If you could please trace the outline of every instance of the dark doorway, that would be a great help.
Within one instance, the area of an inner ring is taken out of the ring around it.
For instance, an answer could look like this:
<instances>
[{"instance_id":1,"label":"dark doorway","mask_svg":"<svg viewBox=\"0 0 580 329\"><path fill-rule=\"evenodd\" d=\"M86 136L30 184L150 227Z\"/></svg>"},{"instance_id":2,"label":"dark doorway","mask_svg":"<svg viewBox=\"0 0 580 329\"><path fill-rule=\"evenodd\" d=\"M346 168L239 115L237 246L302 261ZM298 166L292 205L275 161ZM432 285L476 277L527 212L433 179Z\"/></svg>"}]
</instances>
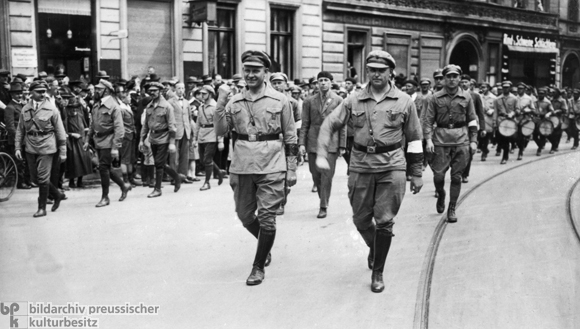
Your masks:
<instances>
[{"instance_id":1,"label":"dark doorway","mask_svg":"<svg viewBox=\"0 0 580 329\"><path fill-rule=\"evenodd\" d=\"M469 74L472 79L478 80L479 59L478 52L474 45L470 42L465 40L458 43L451 52L450 61L448 64L454 64L460 66L464 74Z\"/></svg>"},{"instance_id":2,"label":"dark doorway","mask_svg":"<svg viewBox=\"0 0 580 329\"><path fill-rule=\"evenodd\" d=\"M359 31L355 31L349 30L347 33L347 73L346 78L350 77L355 78L359 81L365 81L364 62L366 51L367 32Z\"/></svg>"},{"instance_id":3,"label":"dark doorway","mask_svg":"<svg viewBox=\"0 0 580 329\"><path fill-rule=\"evenodd\" d=\"M562 74L562 86L564 87L579 88L578 84L580 81L580 62L577 56L573 54L566 57L564 64Z\"/></svg>"}]
</instances>

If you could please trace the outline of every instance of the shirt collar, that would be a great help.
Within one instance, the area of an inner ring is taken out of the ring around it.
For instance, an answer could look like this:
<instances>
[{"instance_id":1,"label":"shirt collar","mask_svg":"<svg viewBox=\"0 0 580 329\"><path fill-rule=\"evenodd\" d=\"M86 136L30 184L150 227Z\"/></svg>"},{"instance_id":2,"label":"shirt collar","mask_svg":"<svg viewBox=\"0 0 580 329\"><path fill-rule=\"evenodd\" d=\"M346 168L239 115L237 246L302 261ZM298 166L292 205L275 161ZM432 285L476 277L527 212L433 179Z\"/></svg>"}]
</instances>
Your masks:
<instances>
[{"instance_id":1,"label":"shirt collar","mask_svg":"<svg viewBox=\"0 0 580 329\"><path fill-rule=\"evenodd\" d=\"M398 99L400 96L401 91L397 89L391 81L388 82L389 86L390 84L390 89L385 93L377 103L380 102L386 98L394 99ZM360 90L359 92L355 93L356 97L360 100L364 100L369 99L375 100L373 93L372 95L371 87L371 83L368 83L366 87Z\"/></svg>"}]
</instances>

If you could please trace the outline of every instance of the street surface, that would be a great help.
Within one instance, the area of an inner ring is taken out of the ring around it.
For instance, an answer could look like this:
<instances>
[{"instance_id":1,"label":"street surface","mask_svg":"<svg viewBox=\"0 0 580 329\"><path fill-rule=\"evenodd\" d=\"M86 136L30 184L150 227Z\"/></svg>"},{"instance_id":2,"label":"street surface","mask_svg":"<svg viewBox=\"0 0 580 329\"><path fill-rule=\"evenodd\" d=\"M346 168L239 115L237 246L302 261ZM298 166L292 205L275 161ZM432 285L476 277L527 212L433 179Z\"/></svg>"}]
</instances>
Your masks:
<instances>
[{"instance_id":1,"label":"street surface","mask_svg":"<svg viewBox=\"0 0 580 329\"><path fill-rule=\"evenodd\" d=\"M256 240L244 229L234 213L233 194L226 179L221 187L212 179L212 190L200 192L201 182L183 186L178 194L166 182L161 198L147 199L150 188L137 187L122 204L117 201L121 191L111 185L111 206L99 209L93 207L100 200L100 186L67 192L68 198L57 212L35 220L37 190L18 191L9 202L0 203L0 300L101 305L147 304L160 306L159 315L98 315L101 328L418 328L415 312L425 259L435 229L442 216L436 213L432 174L429 168L424 172L424 188L418 195L407 193L395 225L395 233L384 276L386 287L384 293L376 294L370 291L371 272L366 265L367 248L352 223L347 191L346 163L339 158L327 219L317 219L318 202L306 164L298 169L298 182L289 196L285 215L277 219L278 228L272 262L261 285L253 287L246 286L256 247ZM459 222L446 227L435 263L430 299L429 328L578 328L580 324L580 245L566 216L566 194L580 175L580 151L570 152L571 143L562 142L559 153L553 158L535 162L494 178L477 189L458 207ZM511 155L507 165L502 165L493 148L486 163L480 161L481 154L475 154L469 183L463 185L462 194L494 174L525 162L538 159L535 144L531 141L522 161L516 161L517 154ZM574 209L579 209L580 193L575 193Z\"/></svg>"}]
</instances>

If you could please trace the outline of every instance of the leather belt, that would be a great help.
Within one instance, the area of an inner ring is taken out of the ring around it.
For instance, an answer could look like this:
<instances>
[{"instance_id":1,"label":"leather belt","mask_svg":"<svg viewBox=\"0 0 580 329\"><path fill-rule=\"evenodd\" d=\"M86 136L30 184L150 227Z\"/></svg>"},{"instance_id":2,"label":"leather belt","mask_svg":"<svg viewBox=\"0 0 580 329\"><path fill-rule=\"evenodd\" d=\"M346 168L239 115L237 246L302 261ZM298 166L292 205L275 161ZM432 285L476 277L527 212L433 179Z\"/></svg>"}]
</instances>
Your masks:
<instances>
[{"instance_id":1,"label":"leather belt","mask_svg":"<svg viewBox=\"0 0 580 329\"><path fill-rule=\"evenodd\" d=\"M156 134L163 133L169 131L169 129L167 128L163 129L157 130L150 130L150 132Z\"/></svg>"},{"instance_id":2,"label":"leather belt","mask_svg":"<svg viewBox=\"0 0 580 329\"><path fill-rule=\"evenodd\" d=\"M250 135L238 134L238 140L250 141L251 142L264 141L268 141L279 140L280 138L279 134L261 135L263 134L254 134Z\"/></svg>"},{"instance_id":3,"label":"leather belt","mask_svg":"<svg viewBox=\"0 0 580 329\"><path fill-rule=\"evenodd\" d=\"M32 136L42 136L50 134L54 132L55 131L29 131L28 130L27 135Z\"/></svg>"},{"instance_id":4,"label":"leather belt","mask_svg":"<svg viewBox=\"0 0 580 329\"><path fill-rule=\"evenodd\" d=\"M212 124L206 124L208 125L201 124L201 127L204 128L212 128L215 126Z\"/></svg>"},{"instance_id":5,"label":"leather belt","mask_svg":"<svg viewBox=\"0 0 580 329\"><path fill-rule=\"evenodd\" d=\"M359 151L371 154L381 153L385 153L396 150L402 147L401 141L396 143L391 145L385 146L365 146L355 143L353 143L353 148Z\"/></svg>"},{"instance_id":6,"label":"leather belt","mask_svg":"<svg viewBox=\"0 0 580 329\"><path fill-rule=\"evenodd\" d=\"M456 123L451 123L443 124L437 123L437 127L440 128L451 129L460 128L466 126L466 122L454 122Z\"/></svg>"},{"instance_id":7,"label":"leather belt","mask_svg":"<svg viewBox=\"0 0 580 329\"><path fill-rule=\"evenodd\" d=\"M103 132L96 132L93 134L97 137L103 137L113 134L114 132L112 129L111 131Z\"/></svg>"}]
</instances>

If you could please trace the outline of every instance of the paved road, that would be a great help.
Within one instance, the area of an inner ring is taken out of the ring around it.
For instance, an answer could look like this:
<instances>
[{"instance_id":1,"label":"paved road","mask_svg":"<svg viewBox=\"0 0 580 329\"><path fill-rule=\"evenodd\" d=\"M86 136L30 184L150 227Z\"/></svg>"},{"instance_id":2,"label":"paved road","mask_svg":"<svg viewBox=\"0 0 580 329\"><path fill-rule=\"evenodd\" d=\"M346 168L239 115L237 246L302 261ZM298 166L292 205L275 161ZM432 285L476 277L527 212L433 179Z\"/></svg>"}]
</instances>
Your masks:
<instances>
[{"instance_id":1,"label":"paved road","mask_svg":"<svg viewBox=\"0 0 580 329\"><path fill-rule=\"evenodd\" d=\"M23 300L40 302L121 305L127 302L160 305L160 314L155 316L98 316L101 328L213 328L217 327L300 328L312 327L329 328L413 328L421 272L433 233L441 217L436 213L431 171L427 169L424 176L425 187L418 195L407 194L395 226L395 237L388 260L385 275L386 290L380 294L370 292L371 271L366 268L367 248L352 223L346 188L346 165L339 159L328 218L316 219L318 200L310 191L312 184L306 165L299 168L299 182L290 195L286 215L279 218L272 265L266 269L266 281L258 287L246 287L245 280L250 271L256 245L255 240L236 219L231 190L227 184L200 193L201 184L187 185L177 194L167 185L161 198L147 200L148 188L136 188L123 203L114 201L121 193L112 188L110 207L95 209L100 193L98 189L71 191L59 210L41 219L31 218L36 208L36 191L18 191L10 202L0 204L0 300ZM458 293L456 289L444 289L456 285L446 272L464 265L466 256L454 259L457 253L452 240L445 240L437 257L446 257L435 270L432 314L433 323L444 327L452 320L453 308L441 304L454 305L436 289ZM469 197L459 210L459 222L446 234L479 228L475 223L490 220L487 210L470 203ZM471 182L463 185L465 191L493 174L523 162L513 160L501 167L498 157L491 156L487 162L480 162L478 154L473 164ZM517 194L523 191L512 184L509 190L497 185L487 197L508 214L518 213L517 203L505 199L506 194ZM475 231L463 236L463 245L474 242L473 248L460 251L484 254L483 239ZM485 306L507 314L514 309L526 308L515 295L513 304L496 309L491 299ZM561 202L565 196L525 193L530 203L553 199ZM558 156L554 163L579 167L578 152L573 156ZM548 182L555 177L550 167L532 172ZM553 236L543 236L535 232L535 237L552 245L558 243ZM531 142L524 162L537 159L533 153L535 148ZM511 262L530 261L529 257L517 258L519 250L504 254L516 257ZM516 177L531 177L530 172L517 169L511 173ZM494 278L501 282L528 277L503 277L499 271ZM498 240L490 236L488 248L499 248ZM462 284L473 289L482 287L466 280ZM571 145L563 144L560 152L567 152ZM466 315L460 323L472 324ZM521 269L530 270L534 265L522 265ZM568 259L576 257L570 249ZM495 195L498 189L505 193Z\"/></svg>"}]
</instances>

